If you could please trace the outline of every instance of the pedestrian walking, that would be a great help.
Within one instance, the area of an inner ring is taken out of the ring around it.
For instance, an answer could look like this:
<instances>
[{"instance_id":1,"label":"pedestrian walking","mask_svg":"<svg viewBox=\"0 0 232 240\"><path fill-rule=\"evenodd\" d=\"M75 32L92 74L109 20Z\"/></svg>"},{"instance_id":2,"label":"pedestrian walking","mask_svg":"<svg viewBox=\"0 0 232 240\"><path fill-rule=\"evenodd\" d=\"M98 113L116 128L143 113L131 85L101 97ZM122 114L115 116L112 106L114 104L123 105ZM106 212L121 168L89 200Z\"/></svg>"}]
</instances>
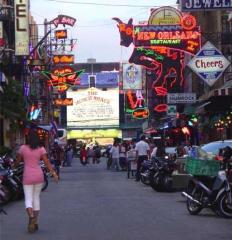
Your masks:
<instances>
[{"instance_id":1,"label":"pedestrian walking","mask_svg":"<svg viewBox=\"0 0 232 240\"><path fill-rule=\"evenodd\" d=\"M73 152L73 148L71 144L68 146L67 153L66 152L67 156L67 165L68 167L72 166Z\"/></svg>"},{"instance_id":2,"label":"pedestrian walking","mask_svg":"<svg viewBox=\"0 0 232 240\"><path fill-rule=\"evenodd\" d=\"M119 171L119 144L117 140L115 140L113 145L110 151L111 156L112 160L111 169L114 170L116 169L116 171Z\"/></svg>"},{"instance_id":3,"label":"pedestrian walking","mask_svg":"<svg viewBox=\"0 0 232 240\"><path fill-rule=\"evenodd\" d=\"M87 163L87 152L85 144L84 147L83 145L80 151L80 161L82 165L86 165Z\"/></svg>"},{"instance_id":4,"label":"pedestrian walking","mask_svg":"<svg viewBox=\"0 0 232 240\"><path fill-rule=\"evenodd\" d=\"M62 161L63 154L63 150L56 141L55 141L51 151L53 162L55 169L59 179L60 179L60 168Z\"/></svg>"},{"instance_id":5,"label":"pedestrian walking","mask_svg":"<svg viewBox=\"0 0 232 240\"><path fill-rule=\"evenodd\" d=\"M119 163L122 170L126 170L127 168L126 154L128 150L128 147L125 141L123 141L121 145L120 143L119 152L120 152L119 159Z\"/></svg>"},{"instance_id":6,"label":"pedestrian walking","mask_svg":"<svg viewBox=\"0 0 232 240\"><path fill-rule=\"evenodd\" d=\"M136 153L137 168L136 175L136 181L140 181L140 170L142 162L149 159L150 157L150 150L149 146L147 142L145 142L145 137L143 134L140 138L140 141L138 143L137 142L135 147Z\"/></svg>"},{"instance_id":7,"label":"pedestrian walking","mask_svg":"<svg viewBox=\"0 0 232 240\"><path fill-rule=\"evenodd\" d=\"M24 161L23 185L25 200L25 206L29 219L28 228L28 232L32 233L38 230L38 217L40 209L40 193L43 185L44 179L43 171L40 166L40 160L43 160L48 170L50 171L56 182L58 182L58 177L47 157L45 148L40 146L39 138L36 130L30 130L27 139L27 144L21 146L17 154L17 157L15 163L15 167L19 166L20 161Z\"/></svg>"},{"instance_id":8,"label":"pedestrian walking","mask_svg":"<svg viewBox=\"0 0 232 240\"><path fill-rule=\"evenodd\" d=\"M101 150L99 146L97 144L94 149L94 151L95 159L96 163L100 163L101 154Z\"/></svg>"}]
</instances>

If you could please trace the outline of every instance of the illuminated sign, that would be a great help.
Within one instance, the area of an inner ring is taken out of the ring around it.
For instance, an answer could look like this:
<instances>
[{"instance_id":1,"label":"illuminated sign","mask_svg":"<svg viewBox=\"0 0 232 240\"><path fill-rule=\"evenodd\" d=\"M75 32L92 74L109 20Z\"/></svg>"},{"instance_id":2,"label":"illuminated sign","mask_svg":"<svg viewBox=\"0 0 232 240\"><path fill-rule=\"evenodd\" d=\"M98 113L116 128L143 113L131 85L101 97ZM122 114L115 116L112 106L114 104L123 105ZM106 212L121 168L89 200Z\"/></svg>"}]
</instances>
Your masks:
<instances>
[{"instance_id":1,"label":"illuminated sign","mask_svg":"<svg viewBox=\"0 0 232 240\"><path fill-rule=\"evenodd\" d=\"M67 30L56 30L55 33L55 38L58 39L66 39L67 37Z\"/></svg>"},{"instance_id":2,"label":"illuminated sign","mask_svg":"<svg viewBox=\"0 0 232 240\"><path fill-rule=\"evenodd\" d=\"M73 99L71 98L67 98L63 99L55 99L53 103L55 104L53 105L60 106L69 106L73 105Z\"/></svg>"},{"instance_id":3,"label":"illuminated sign","mask_svg":"<svg viewBox=\"0 0 232 240\"><path fill-rule=\"evenodd\" d=\"M145 119L149 117L149 110L146 108L139 108L137 109L132 112L132 116L135 118L140 119Z\"/></svg>"},{"instance_id":4,"label":"illuminated sign","mask_svg":"<svg viewBox=\"0 0 232 240\"><path fill-rule=\"evenodd\" d=\"M151 14L149 18L148 23L150 25L176 25L180 24L181 20L182 17L180 12L176 9L171 7L160 7L160 8L152 10Z\"/></svg>"},{"instance_id":5,"label":"illuminated sign","mask_svg":"<svg viewBox=\"0 0 232 240\"><path fill-rule=\"evenodd\" d=\"M76 19L72 17L65 15L57 15L59 16L50 22L52 23L57 27L59 24L72 26L73 27L76 21Z\"/></svg>"},{"instance_id":6,"label":"illuminated sign","mask_svg":"<svg viewBox=\"0 0 232 240\"><path fill-rule=\"evenodd\" d=\"M122 133L121 130L117 129L102 129L94 130L90 129L88 130L68 130L67 135L67 139L81 139L98 138L120 138L122 137Z\"/></svg>"},{"instance_id":7,"label":"illuminated sign","mask_svg":"<svg viewBox=\"0 0 232 240\"><path fill-rule=\"evenodd\" d=\"M204 10L204 11L211 10L228 10L232 9L232 1L230 0L181 0L181 11L187 11L185 12Z\"/></svg>"},{"instance_id":8,"label":"illuminated sign","mask_svg":"<svg viewBox=\"0 0 232 240\"><path fill-rule=\"evenodd\" d=\"M166 104L160 104L156 106L155 106L154 110L158 112L167 112L168 108L168 105Z\"/></svg>"},{"instance_id":9,"label":"illuminated sign","mask_svg":"<svg viewBox=\"0 0 232 240\"><path fill-rule=\"evenodd\" d=\"M142 67L134 64L123 64L123 89L125 90L132 89L136 90L137 89L142 89Z\"/></svg>"},{"instance_id":10,"label":"illuminated sign","mask_svg":"<svg viewBox=\"0 0 232 240\"><path fill-rule=\"evenodd\" d=\"M89 127L96 128L104 128L114 126L119 126L119 89L117 88L109 89L106 91L94 88L87 89L78 89L78 91L72 91L68 90L66 94L68 98L73 98L73 106L67 106L67 126L72 127L85 128Z\"/></svg>"},{"instance_id":11,"label":"illuminated sign","mask_svg":"<svg viewBox=\"0 0 232 240\"><path fill-rule=\"evenodd\" d=\"M145 106L144 101L144 97L142 96L142 92L138 90L134 94L133 92L129 90L126 94L127 99L126 104L126 112L130 113L134 110L138 108L144 108Z\"/></svg>"},{"instance_id":12,"label":"illuminated sign","mask_svg":"<svg viewBox=\"0 0 232 240\"><path fill-rule=\"evenodd\" d=\"M28 11L29 7L28 0L15 0L14 3L15 24L15 55L18 56L29 55L29 26Z\"/></svg>"},{"instance_id":13,"label":"illuminated sign","mask_svg":"<svg viewBox=\"0 0 232 240\"><path fill-rule=\"evenodd\" d=\"M51 86L57 88L58 92L62 92L66 91L69 87L74 85L78 85L80 84L80 80L79 75L85 70L75 71L72 67L66 66L65 67L61 67L53 69L51 72L46 71L42 71L41 73L48 78L48 86Z\"/></svg>"},{"instance_id":14,"label":"illuminated sign","mask_svg":"<svg viewBox=\"0 0 232 240\"><path fill-rule=\"evenodd\" d=\"M230 65L230 63L223 55L214 45L209 42L206 42L206 43L200 50L191 60L188 64L189 67L202 79L210 86L212 86L222 74L226 68Z\"/></svg>"},{"instance_id":15,"label":"illuminated sign","mask_svg":"<svg viewBox=\"0 0 232 240\"><path fill-rule=\"evenodd\" d=\"M53 59L54 64L73 64L74 62L74 55L55 55L54 54Z\"/></svg>"},{"instance_id":16,"label":"illuminated sign","mask_svg":"<svg viewBox=\"0 0 232 240\"><path fill-rule=\"evenodd\" d=\"M41 104L37 104L39 105L37 106L33 104L32 105L29 110L28 115L29 120L37 120L39 116L40 115L42 110L41 108Z\"/></svg>"},{"instance_id":17,"label":"illuminated sign","mask_svg":"<svg viewBox=\"0 0 232 240\"><path fill-rule=\"evenodd\" d=\"M196 53L200 45L200 41L201 35L197 26L191 30L186 30L181 27L183 26L177 26L173 25L167 26L166 25L162 26L147 25L145 26L134 26L134 43L135 47L140 47L161 46L173 48L185 51L194 54Z\"/></svg>"}]
</instances>

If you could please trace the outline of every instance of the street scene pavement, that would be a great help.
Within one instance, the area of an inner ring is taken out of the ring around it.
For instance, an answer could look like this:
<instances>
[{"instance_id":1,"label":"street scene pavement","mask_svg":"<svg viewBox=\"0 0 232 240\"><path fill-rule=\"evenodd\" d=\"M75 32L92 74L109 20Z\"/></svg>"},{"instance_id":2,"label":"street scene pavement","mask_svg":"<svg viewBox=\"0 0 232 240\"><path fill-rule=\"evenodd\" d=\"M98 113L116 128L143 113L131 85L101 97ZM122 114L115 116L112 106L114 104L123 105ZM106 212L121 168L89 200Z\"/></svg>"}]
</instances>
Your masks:
<instances>
[{"instance_id":1,"label":"street scene pavement","mask_svg":"<svg viewBox=\"0 0 232 240\"><path fill-rule=\"evenodd\" d=\"M160 240L170 239L174 240L181 239L190 240L205 239L215 240L222 239L226 240L232 239L232 235L231 220L220 218L210 211L203 210L201 214L197 216L191 216L187 211L184 200L180 192L168 193L160 193L156 192L151 188L140 183L134 181L134 179L127 179L126 172L113 172L106 169L105 159L102 159L100 164L90 164L86 166L79 165L79 159L74 158L72 167L63 167L61 170L61 181L57 184L51 180L48 187L41 197L41 214L39 220L39 230L35 233L31 234L27 232L27 218L24 208L24 201L13 202L4 207L8 215L0 214L0 240L11 240L15 239L24 240L30 239L57 240L126 240L149 240L153 239Z\"/></svg>"}]
</instances>

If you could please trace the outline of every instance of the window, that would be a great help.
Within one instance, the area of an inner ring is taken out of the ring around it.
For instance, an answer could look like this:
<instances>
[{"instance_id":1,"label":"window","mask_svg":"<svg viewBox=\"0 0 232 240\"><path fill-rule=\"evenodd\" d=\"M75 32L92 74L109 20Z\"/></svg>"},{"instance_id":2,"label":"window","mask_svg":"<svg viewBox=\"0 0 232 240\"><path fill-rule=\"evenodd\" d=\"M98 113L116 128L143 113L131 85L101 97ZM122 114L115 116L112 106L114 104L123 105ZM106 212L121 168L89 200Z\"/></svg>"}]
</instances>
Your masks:
<instances>
[{"instance_id":1,"label":"window","mask_svg":"<svg viewBox=\"0 0 232 240\"><path fill-rule=\"evenodd\" d=\"M90 88L93 87L95 88L96 86L96 76L94 75L90 75L89 78L89 86Z\"/></svg>"}]
</instances>

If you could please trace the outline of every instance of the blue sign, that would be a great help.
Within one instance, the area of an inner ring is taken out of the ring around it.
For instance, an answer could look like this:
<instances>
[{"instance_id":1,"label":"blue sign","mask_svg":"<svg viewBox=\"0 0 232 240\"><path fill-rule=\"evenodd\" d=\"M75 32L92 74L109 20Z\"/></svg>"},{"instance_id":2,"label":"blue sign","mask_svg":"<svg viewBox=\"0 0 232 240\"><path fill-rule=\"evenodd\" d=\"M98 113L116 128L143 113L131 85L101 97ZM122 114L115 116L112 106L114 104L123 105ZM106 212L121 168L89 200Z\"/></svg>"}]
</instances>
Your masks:
<instances>
[{"instance_id":1,"label":"blue sign","mask_svg":"<svg viewBox=\"0 0 232 240\"><path fill-rule=\"evenodd\" d=\"M223 55L214 45L209 42L206 42L206 43L200 50L191 60L188 64L189 67L202 79L210 86L212 86L222 74L226 68L230 65L230 63Z\"/></svg>"},{"instance_id":2,"label":"blue sign","mask_svg":"<svg viewBox=\"0 0 232 240\"><path fill-rule=\"evenodd\" d=\"M80 77L80 85L84 87L89 87L89 76L95 76L95 82L96 88L107 88L107 87L111 88L118 87L119 77L119 73L117 72L100 72L102 73L98 73L91 75L93 74L87 73L83 73Z\"/></svg>"},{"instance_id":3,"label":"blue sign","mask_svg":"<svg viewBox=\"0 0 232 240\"><path fill-rule=\"evenodd\" d=\"M181 11L189 12L194 11L205 10L203 11L212 10L227 10L232 9L232 1L230 0L181 0Z\"/></svg>"}]
</instances>

